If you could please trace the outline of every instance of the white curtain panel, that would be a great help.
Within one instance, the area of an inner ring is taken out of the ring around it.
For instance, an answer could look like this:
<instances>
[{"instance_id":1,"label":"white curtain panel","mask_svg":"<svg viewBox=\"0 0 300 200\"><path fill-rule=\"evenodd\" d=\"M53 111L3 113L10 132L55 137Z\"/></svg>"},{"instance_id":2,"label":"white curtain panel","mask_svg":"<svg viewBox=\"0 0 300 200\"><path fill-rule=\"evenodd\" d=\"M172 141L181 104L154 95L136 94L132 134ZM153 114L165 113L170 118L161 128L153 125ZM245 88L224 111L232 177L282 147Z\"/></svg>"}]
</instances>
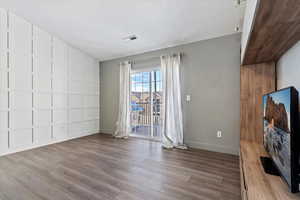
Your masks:
<instances>
[{"instance_id":1,"label":"white curtain panel","mask_svg":"<svg viewBox=\"0 0 300 200\"><path fill-rule=\"evenodd\" d=\"M163 147L168 148L186 148L183 142L183 123L182 110L181 95L180 72L180 54L177 55L163 56L161 58L162 89L163 93L162 98L162 103L163 103L161 112L162 120L162 141Z\"/></svg>"},{"instance_id":2,"label":"white curtain panel","mask_svg":"<svg viewBox=\"0 0 300 200\"><path fill-rule=\"evenodd\" d=\"M119 138L128 138L130 134L131 129L130 126L130 81L131 67L131 63L129 62L122 62L124 63L120 63L120 86L119 103L119 107L118 118L116 126L116 130L114 134L114 137Z\"/></svg>"}]
</instances>

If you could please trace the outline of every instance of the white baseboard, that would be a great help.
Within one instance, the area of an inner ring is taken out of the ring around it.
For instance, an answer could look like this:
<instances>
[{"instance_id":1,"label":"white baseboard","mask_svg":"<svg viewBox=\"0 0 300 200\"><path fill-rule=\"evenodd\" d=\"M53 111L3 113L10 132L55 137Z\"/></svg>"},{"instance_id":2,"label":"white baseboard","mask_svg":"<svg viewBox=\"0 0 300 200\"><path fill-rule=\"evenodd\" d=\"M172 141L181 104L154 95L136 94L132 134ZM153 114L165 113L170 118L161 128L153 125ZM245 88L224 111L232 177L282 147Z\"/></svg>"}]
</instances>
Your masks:
<instances>
[{"instance_id":1,"label":"white baseboard","mask_svg":"<svg viewBox=\"0 0 300 200\"><path fill-rule=\"evenodd\" d=\"M196 141L185 141L185 144L193 148L206 150L216 152L225 153L235 155L239 155L239 150L237 147L237 149L230 147L218 145L213 144L203 143Z\"/></svg>"},{"instance_id":2,"label":"white baseboard","mask_svg":"<svg viewBox=\"0 0 300 200\"><path fill-rule=\"evenodd\" d=\"M100 133L106 134L110 134L111 136L114 132L114 130L110 129L100 129Z\"/></svg>"},{"instance_id":3,"label":"white baseboard","mask_svg":"<svg viewBox=\"0 0 300 200\"><path fill-rule=\"evenodd\" d=\"M225 146L217 145L213 144L203 143L196 141L192 141L186 140L185 143L187 145L190 147L198 149L202 149L210 151L218 152L236 155L239 155L239 151L238 147L237 149ZM99 134L100 133L103 134L107 134L111 135L113 132L113 130L107 129L101 129L99 133L94 133L90 133L85 135L80 136L70 137L64 139L52 141L46 144L37 144L22 148L11 150L4 152L0 153L0 156L2 156L15 153L32 149L40 147L49 145L63 142L79 138L91 135Z\"/></svg>"},{"instance_id":4,"label":"white baseboard","mask_svg":"<svg viewBox=\"0 0 300 200\"><path fill-rule=\"evenodd\" d=\"M0 157L3 156L15 153L29 150L45 146L49 146L48 145L60 143L68 141L75 139L76 139L92 135L100 134L98 132L96 133L89 133L85 135L79 136L75 136L62 139L58 140L50 141L49 143L39 144L34 144L30 146L26 147L19 148L0 153Z\"/></svg>"},{"instance_id":5,"label":"white baseboard","mask_svg":"<svg viewBox=\"0 0 300 200\"><path fill-rule=\"evenodd\" d=\"M239 151L238 147L237 149L226 146L217 145L205 143L203 143L196 141L188 141L190 140L184 142L189 146L193 148L200 149L202 149L215 152L227 153L228 154L239 155ZM100 132L102 134L107 134L112 135L114 131L111 129L101 129Z\"/></svg>"}]
</instances>

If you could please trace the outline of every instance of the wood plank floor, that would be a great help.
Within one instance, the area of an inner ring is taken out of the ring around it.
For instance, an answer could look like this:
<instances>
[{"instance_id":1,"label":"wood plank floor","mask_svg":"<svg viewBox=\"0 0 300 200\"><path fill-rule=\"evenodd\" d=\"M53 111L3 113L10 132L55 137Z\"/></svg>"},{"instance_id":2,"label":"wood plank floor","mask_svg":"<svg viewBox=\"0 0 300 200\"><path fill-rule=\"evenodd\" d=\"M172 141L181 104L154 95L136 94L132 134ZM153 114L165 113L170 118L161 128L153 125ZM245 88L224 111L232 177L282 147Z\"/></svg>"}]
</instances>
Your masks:
<instances>
[{"instance_id":1,"label":"wood plank floor","mask_svg":"<svg viewBox=\"0 0 300 200\"><path fill-rule=\"evenodd\" d=\"M163 200L240 200L240 186L238 157L224 154L192 149L187 151L181 150L163 150L159 143L133 138L126 140L114 139L106 135L99 134L43 147L6 156L0 157L0 200L37 200L41 199L58 200L70 199L83 200Z\"/></svg>"}]
</instances>

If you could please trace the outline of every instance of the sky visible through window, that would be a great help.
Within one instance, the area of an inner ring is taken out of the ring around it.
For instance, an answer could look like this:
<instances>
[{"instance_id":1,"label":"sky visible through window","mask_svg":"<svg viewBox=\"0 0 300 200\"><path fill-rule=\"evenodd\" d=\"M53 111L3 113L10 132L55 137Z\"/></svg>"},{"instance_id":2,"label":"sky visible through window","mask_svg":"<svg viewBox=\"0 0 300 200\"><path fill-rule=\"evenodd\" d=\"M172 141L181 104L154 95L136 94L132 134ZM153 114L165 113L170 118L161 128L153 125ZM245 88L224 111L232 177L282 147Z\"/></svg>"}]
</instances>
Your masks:
<instances>
[{"instance_id":1,"label":"sky visible through window","mask_svg":"<svg viewBox=\"0 0 300 200\"><path fill-rule=\"evenodd\" d=\"M150 86L152 86L152 90L153 92L155 87L157 92L161 91L162 87L161 82L161 73L158 69L158 71L154 71L151 76L151 72L143 72L135 73L131 75L131 88L132 92L150 92ZM150 78L152 79L150 82ZM152 85L149 84L151 83Z\"/></svg>"}]
</instances>

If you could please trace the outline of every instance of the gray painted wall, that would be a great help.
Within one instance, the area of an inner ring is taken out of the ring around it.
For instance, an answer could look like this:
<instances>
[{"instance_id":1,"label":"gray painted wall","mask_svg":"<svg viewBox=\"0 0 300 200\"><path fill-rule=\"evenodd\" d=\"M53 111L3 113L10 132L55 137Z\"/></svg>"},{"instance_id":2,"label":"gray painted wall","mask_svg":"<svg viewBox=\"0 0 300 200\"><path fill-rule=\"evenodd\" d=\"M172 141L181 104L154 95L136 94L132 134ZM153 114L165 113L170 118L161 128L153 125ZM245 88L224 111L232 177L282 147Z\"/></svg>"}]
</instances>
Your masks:
<instances>
[{"instance_id":1,"label":"gray painted wall","mask_svg":"<svg viewBox=\"0 0 300 200\"><path fill-rule=\"evenodd\" d=\"M278 62L276 68L277 66L277 85L278 89L281 89L290 86L294 86L299 92L300 90L300 81L299 77L300 73L300 66L299 68L300 62L300 42L298 42L298 43L284 54Z\"/></svg>"},{"instance_id":2,"label":"gray painted wall","mask_svg":"<svg viewBox=\"0 0 300 200\"><path fill-rule=\"evenodd\" d=\"M154 57L170 53L179 52L183 53L181 73L184 125L184 137L185 143L192 147L234 154L238 154L239 144L239 133L240 77L240 44L241 38L240 33L222 37L179 46L128 57L102 62L100 64L100 81L101 85L100 114L100 125L102 133L113 133L117 117L119 93L119 62L127 60L132 60L136 61L135 68L151 66L159 64L159 58ZM189 94L192 96L190 103L185 101L185 96ZM217 131L222 130L222 138L217 138Z\"/></svg>"}]
</instances>

